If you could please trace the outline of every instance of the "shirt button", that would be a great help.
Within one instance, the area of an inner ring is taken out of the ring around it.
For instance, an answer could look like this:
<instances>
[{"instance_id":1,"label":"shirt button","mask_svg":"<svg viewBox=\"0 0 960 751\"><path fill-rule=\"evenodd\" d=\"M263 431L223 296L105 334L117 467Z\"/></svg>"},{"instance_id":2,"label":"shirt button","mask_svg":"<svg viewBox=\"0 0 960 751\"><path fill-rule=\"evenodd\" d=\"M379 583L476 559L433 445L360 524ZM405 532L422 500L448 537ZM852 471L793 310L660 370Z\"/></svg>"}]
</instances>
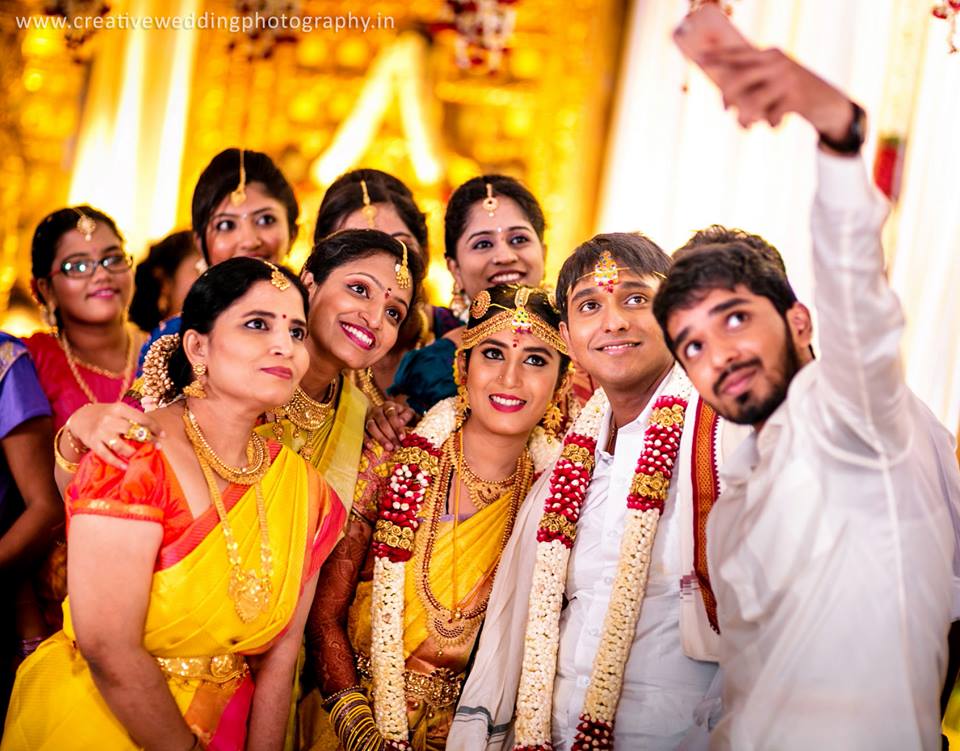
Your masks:
<instances>
[{"instance_id":1,"label":"shirt button","mask_svg":"<svg viewBox=\"0 0 960 751\"><path fill-rule=\"evenodd\" d=\"M600 635L600 630L596 628L592 628L588 630L589 635L596 637Z\"/></svg>"},{"instance_id":2,"label":"shirt button","mask_svg":"<svg viewBox=\"0 0 960 751\"><path fill-rule=\"evenodd\" d=\"M578 687L583 688L587 687L589 684L589 676L578 676L576 683Z\"/></svg>"},{"instance_id":3,"label":"shirt button","mask_svg":"<svg viewBox=\"0 0 960 751\"><path fill-rule=\"evenodd\" d=\"M611 585L613 581L613 577L604 577L603 582L607 585Z\"/></svg>"}]
</instances>

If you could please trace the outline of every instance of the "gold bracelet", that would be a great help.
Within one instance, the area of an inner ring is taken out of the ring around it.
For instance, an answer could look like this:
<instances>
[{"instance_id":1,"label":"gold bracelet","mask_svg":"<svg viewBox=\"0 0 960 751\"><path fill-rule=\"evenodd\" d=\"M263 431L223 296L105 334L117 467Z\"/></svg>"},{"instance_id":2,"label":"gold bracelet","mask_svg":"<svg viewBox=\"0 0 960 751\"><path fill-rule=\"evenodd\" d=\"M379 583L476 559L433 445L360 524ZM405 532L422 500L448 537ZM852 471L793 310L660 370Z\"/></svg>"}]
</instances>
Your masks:
<instances>
[{"instance_id":1,"label":"gold bracelet","mask_svg":"<svg viewBox=\"0 0 960 751\"><path fill-rule=\"evenodd\" d=\"M62 426L68 442L76 454L82 456L91 450L90 448L81 442L77 443L76 437L68 427L69 420Z\"/></svg>"},{"instance_id":2,"label":"gold bracelet","mask_svg":"<svg viewBox=\"0 0 960 751\"><path fill-rule=\"evenodd\" d=\"M324 708L331 707L337 703L340 698L350 693L357 692L363 693L360 685L354 685L349 687L339 690L323 698L321 703Z\"/></svg>"},{"instance_id":3,"label":"gold bracelet","mask_svg":"<svg viewBox=\"0 0 960 751\"><path fill-rule=\"evenodd\" d=\"M54 440L54 452L56 464L67 473L75 474L79 466L79 463L70 461L63 456L59 446L61 436L66 429L66 424L57 431Z\"/></svg>"}]
</instances>

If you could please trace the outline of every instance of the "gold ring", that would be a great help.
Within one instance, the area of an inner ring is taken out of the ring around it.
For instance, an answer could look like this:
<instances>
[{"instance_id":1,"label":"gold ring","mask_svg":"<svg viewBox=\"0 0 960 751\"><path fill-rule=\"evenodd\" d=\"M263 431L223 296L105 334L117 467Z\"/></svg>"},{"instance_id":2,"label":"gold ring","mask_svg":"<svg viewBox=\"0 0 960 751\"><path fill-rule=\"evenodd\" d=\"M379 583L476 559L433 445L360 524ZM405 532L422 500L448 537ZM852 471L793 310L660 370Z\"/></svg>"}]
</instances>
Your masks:
<instances>
[{"instance_id":1,"label":"gold ring","mask_svg":"<svg viewBox=\"0 0 960 751\"><path fill-rule=\"evenodd\" d=\"M152 434L150 430L144 426L134 421L130 421L130 425L126 432L123 435L124 438L136 441L136 442L143 443L150 441L152 438Z\"/></svg>"},{"instance_id":2,"label":"gold ring","mask_svg":"<svg viewBox=\"0 0 960 751\"><path fill-rule=\"evenodd\" d=\"M112 449L115 447L118 442L119 438L115 437L107 441L107 445Z\"/></svg>"},{"instance_id":3,"label":"gold ring","mask_svg":"<svg viewBox=\"0 0 960 751\"><path fill-rule=\"evenodd\" d=\"M387 414L391 414L391 412L396 413L397 409L395 405L390 405L384 409L384 413Z\"/></svg>"}]
</instances>

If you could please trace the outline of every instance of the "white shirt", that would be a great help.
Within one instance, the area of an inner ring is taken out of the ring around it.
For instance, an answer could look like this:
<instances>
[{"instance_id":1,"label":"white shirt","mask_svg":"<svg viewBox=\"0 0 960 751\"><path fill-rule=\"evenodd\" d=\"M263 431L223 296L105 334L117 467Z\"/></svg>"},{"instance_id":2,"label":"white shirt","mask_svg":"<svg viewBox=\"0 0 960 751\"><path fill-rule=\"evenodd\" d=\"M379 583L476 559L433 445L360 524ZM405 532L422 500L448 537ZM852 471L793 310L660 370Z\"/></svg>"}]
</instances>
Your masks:
<instances>
[{"instance_id":1,"label":"white shirt","mask_svg":"<svg viewBox=\"0 0 960 751\"><path fill-rule=\"evenodd\" d=\"M611 415L608 407L597 445L595 469L580 519L568 569L566 596L569 602L561 617L557 674L554 687L552 730L554 748L560 751L571 747L601 635L620 556L620 544L626 517L626 499L642 448L653 403L669 389L670 376L666 377L636 420L618 430L615 456L603 450L608 440ZM673 749L693 723L693 710L702 699L716 671L716 664L691 660L683 654L680 631L681 577L680 528L677 510L678 483L672 481L655 540L646 592L627 665L615 725L615 743L618 748ZM674 474L689 473L688 454L681 451Z\"/></svg>"},{"instance_id":2,"label":"white shirt","mask_svg":"<svg viewBox=\"0 0 960 751\"><path fill-rule=\"evenodd\" d=\"M903 383L898 346L903 323L899 303L885 280L880 233L887 209L868 181L862 161L819 154L819 185L813 213L815 299L821 333L819 358L796 374L785 400L759 433L747 439L721 469L725 490L710 514L708 530L709 565L720 617L724 715L711 737L711 749L798 749L892 750L940 749L939 696L946 659L945 639L951 616L955 524L960 488L950 435Z\"/></svg>"}]
</instances>

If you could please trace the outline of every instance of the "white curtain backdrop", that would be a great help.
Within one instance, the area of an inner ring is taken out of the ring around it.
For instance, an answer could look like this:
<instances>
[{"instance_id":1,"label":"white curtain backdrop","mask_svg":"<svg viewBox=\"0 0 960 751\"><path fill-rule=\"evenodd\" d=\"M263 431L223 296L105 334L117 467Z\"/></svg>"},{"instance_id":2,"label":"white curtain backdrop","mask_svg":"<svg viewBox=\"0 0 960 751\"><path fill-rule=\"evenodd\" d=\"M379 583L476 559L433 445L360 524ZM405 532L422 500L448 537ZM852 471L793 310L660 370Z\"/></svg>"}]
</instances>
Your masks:
<instances>
[{"instance_id":1,"label":"white curtain backdrop","mask_svg":"<svg viewBox=\"0 0 960 751\"><path fill-rule=\"evenodd\" d=\"M811 300L809 210L814 188L814 132L794 116L775 131L761 124L746 132L740 129L732 112L725 112L715 87L694 67L687 64L672 43L671 32L688 8L687 0L636 0L630 21L603 182L597 231L640 230L671 252L697 230L715 222L762 234L782 252L799 297ZM960 414L960 345L957 341L960 295L954 294L960 273L949 249L958 249L960 222L960 195L956 172L960 147L954 135L960 112L960 56L947 56L943 22L930 33L913 132L926 134L913 139L904 181L894 279L912 325L905 344L909 384L955 432ZM740 0L734 3L734 23L759 46L777 45L850 94L870 113L884 112L886 81L900 62L891 58L906 9L924 27L928 4L914 0ZM873 130L863 153L872 157L876 134Z\"/></svg>"}]
</instances>

